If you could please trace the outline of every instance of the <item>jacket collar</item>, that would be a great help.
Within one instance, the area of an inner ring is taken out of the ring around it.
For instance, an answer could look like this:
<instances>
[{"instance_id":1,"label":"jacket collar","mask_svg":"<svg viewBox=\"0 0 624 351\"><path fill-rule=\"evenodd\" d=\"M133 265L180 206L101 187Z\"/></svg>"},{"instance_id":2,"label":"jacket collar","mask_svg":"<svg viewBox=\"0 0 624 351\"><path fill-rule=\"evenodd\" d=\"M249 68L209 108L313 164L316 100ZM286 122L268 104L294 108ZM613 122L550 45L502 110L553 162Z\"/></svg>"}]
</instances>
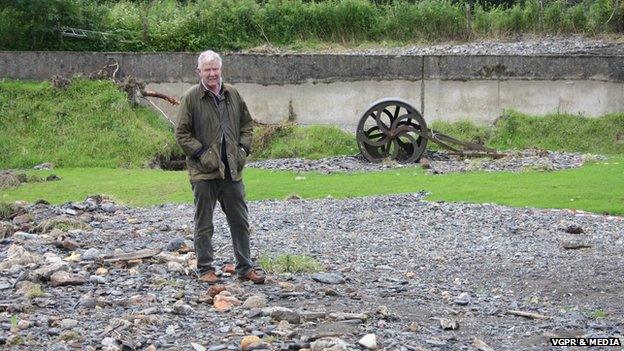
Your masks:
<instances>
[{"instance_id":1,"label":"jacket collar","mask_svg":"<svg viewBox=\"0 0 624 351\"><path fill-rule=\"evenodd\" d=\"M203 97L207 94L214 96L214 94L208 88L204 83L200 78L200 90L202 94ZM220 91L219 95L221 96L225 94L229 90L227 86L223 82L221 78L220 85Z\"/></svg>"}]
</instances>

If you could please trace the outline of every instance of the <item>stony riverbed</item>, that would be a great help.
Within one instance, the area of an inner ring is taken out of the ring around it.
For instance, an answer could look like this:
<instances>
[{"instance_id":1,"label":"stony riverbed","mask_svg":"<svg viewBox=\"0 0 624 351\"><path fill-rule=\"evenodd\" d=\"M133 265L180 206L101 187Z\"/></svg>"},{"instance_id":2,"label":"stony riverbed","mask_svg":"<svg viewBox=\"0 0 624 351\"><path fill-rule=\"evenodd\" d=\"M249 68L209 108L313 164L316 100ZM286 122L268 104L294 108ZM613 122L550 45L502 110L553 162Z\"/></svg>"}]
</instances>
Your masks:
<instances>
[{"instance_id":1,"label":"stony riverbed","mask_svg":"<svg viewBox=\"0 0 624 351\"><path fill-rule=\"evenodd\" d=\"M416 194L350 199L263 201L249 203L252 229L252 252L254 256L305 255L316 259L323 272L270 274L265 285L244 284L224 272L221 286L213 289L195 280L192 244L192 205L169 205L146 208L126 208L97 197L64 206L25 205L10 222L3 222L4 233L0 248L0 344L15 350L123 350L240 350L242 340L260 341L248 349L283 350L361 350L375 347L387 350L550 350L549 337L621 337L624 332L624 221L620 218L570 211L422 201L424 194ZM214 240L220 267L233 256L224 216L217 210ZM126 256L139 253L143 258Z\"/></svg>"}]
</instances>

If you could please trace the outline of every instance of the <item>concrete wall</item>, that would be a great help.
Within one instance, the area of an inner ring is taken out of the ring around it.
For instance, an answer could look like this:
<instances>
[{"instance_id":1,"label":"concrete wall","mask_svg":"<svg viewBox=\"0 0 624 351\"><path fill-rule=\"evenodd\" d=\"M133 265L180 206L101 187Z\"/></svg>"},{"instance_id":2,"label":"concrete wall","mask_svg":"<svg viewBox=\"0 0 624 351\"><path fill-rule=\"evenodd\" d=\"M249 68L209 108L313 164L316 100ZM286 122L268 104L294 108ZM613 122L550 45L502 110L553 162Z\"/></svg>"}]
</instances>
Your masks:
<instances>
[{"instance_id":1,"label":"concrete wall","mask_svg":"<svg viewBox=\"0 0 624 351\"><path fill-rule=\"evenodd\" d=\"M387 97L396 97L409 101L424 114L427 121L467 118L480 123L490 123L510 107L525 113L544 114L559 111L595 117L606 113L624 111L624 65L622 56L529 57L525 56L441 56L273 55L230 54L224 56L224 78L238 88L246 100L254 117L265 122L277 122L293 115L300 124L333 124L354 129L361 114L374 101ZM77 74L87 75L116 60L120 64L119 77L132 75L148 83L148 88L178 97L197 80L195 70L197 53L91 53L69 52L0 52L0 77L33 80L44 80L55 74L70 76ZM159 100L152 100L170 116L175 116L176 111Z\"/></svg>"}]
</instances>

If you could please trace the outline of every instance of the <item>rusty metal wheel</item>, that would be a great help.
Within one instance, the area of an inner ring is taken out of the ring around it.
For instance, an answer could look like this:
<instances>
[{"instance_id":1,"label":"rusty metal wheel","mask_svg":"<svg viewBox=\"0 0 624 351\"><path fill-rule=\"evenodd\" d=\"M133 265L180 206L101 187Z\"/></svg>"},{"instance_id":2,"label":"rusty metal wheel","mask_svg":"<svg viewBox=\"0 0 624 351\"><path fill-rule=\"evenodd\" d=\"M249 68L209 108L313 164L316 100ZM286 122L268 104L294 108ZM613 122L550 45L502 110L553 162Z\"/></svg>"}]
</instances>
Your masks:
<instances>
[{"instance_id":1,"label":"rusty metal wheel","mask_svg":"<svg viewBox=\"0 0 624 351\"><path fill-rule=\"evenodd\" d=\"M377 101L361 116L356 133L358 147L363 156L369 161L377 163L389 158L402 163L414 163L423 155L427 142L427 138L422 136L427 134L428 130L424 119L418 111L408 103L402 100L394 98L390 98Z\"/></svg>"}]
</instances>

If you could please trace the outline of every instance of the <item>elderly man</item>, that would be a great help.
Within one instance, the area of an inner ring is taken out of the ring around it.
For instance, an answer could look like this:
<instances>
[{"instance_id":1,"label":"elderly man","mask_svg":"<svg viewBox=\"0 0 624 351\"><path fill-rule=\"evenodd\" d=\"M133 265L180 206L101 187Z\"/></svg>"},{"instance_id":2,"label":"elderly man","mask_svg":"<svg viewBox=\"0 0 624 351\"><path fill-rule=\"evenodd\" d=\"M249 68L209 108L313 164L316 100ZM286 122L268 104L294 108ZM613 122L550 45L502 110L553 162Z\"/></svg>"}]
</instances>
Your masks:
<instances>
[{"instance_id":1,"label":"elderly man","mask_svg":"<svg viewBox=\"0 0 624 351\"><path fill-rule=\"evenodd\" d=\"M261 270L255 267L250 257L248 211L244 198L245 194L241 174L252 143L252 119L245 103L236 89L229 85L222 83L221 73L222 61L218 54L210 50L199 54L197 68L200 82L186 91L182 98L175 133L177 141L185 154L194 196L195 209L194 222L194 240L199 280L211 284L220 281L213 266L214 254L212 239L214 230L213 217L216 201L219 202L229 224L236 261L236 272L241 280L249 280L258 284L264 283L265 275Z\"/></svg>"}]
</instances>

